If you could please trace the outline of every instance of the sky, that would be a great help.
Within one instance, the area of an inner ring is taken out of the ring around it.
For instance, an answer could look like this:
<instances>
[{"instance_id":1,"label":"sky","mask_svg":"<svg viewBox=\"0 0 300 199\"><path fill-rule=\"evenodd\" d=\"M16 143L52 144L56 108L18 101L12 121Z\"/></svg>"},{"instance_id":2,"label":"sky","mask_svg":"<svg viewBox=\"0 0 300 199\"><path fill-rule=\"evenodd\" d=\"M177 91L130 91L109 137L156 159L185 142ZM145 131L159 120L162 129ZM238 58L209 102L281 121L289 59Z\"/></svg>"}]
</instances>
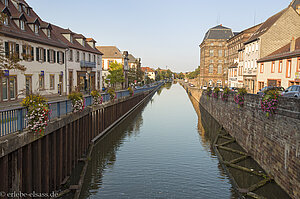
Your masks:
<instances>
[{"instance_id":1,"label":"sky","mask_svg":"<svg viewBox=\"0 0 300 199\"><path fill-rule=\"evenodd\" d=\"M182 72L193 71L200 63L199 54L200 50L199 45L202 41L208 29L219 24L230 28L235 32L241 31L264 21L281 10L287 7L292 0L253 0L249 1L243 0L160 0L56 0L27 0L27 2L43 20L53 24L58 25L64 28L69 28L74 32L83 34L87 38L92 37L97 41L97 45L110 46L116 46L122 51L127 51L137 58L142 58L142 65L155 68L168 68L175 72Z\"/></svg>"}]
</instances>

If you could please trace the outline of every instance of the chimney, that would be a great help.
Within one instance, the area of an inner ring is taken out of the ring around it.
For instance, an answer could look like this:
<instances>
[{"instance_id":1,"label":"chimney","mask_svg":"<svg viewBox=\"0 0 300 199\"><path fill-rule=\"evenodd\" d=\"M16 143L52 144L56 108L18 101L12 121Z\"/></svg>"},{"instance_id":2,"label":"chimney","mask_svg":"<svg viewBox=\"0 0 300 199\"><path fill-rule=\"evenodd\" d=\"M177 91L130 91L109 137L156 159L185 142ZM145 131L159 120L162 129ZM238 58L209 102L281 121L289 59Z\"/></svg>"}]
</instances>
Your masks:
<instances>
[{"instance_id":1,"label":"chimney","mask_svg":"<svg viewBox=\"0 0 300 199\"><path fill-rule=\"evenodd\" d=\"M295 46L296 44L295 39L293 36L290 44L290 52L291 52L295 51Z\"/></svg>"}]
</instances>

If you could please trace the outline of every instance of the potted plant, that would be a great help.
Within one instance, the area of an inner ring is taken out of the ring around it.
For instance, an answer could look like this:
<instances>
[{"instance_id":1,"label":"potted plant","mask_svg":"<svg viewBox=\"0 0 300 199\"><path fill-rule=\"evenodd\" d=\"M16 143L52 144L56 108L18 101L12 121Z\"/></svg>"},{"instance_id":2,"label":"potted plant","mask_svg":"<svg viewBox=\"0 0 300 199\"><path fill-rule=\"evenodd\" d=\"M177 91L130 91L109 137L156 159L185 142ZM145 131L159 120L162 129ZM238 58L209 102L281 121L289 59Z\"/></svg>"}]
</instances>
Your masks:
<instances>
[{"instance_id":1,"label":"potted plant","mask_svg":"<svg viewBox=\"0 0 300 199\"><path fill-rule=\"evenodd\" d=\"M207 99L211 97L212 93L212 91L211 87L208 87L206 91Z\"/></svg>"},{"instance_id":2,"label":"potted plant","mask_svg":"<svg viewBox=\"0 0 300 199\"><path fill-rule=\"evenodd\" d=\"M114 88L109 88L107 92L110 96L111 101L112 100L116 99L116 95L117 96Z\"/></svg>"},{"instance_id":3,"label":"potted plant","mask_svg":"<svg viewBox=\"0 0 300 199\"><path fill-rule=\"evenodd\" d=\"M222 101L228 101L229 94L229 90L230 91L228 87L225 87L222 93L221 92L221 97Z\"/></svg>"},{"instance_id":4,"label":"potted plant","mask_svg":"<svg viewBox=\"0 0 300 199\"><path fill-rule=\"evenodd\" d=\"M261 108L265 113L266 111L266 116L269 117L271 113L272 115L276 113L275 112L278 106L278 102L279 92L277 90L273 89L269 90L264 91L262 96L261 103Z\"/></svg>"},{"instance_id":5,"label":"potted plant","mask_svg":"<svg viewBox=\"0 0 300 199\"><path fill-rule=\"evenodd\" d=\"M96 105L102 104L103 100L103 98L101 94L96 90L93 90L91 93L91 94L93 98L93 104Z\"/></svg>"},{"instance_id":6,"label":"potted plant","mask_svg":"<svg viewBox=\"0 0 300 199\"><path fill-rule=\"evenodd\" d=\"M132 97L134 95L134 91L132 87L128 87L128 89L127 89Z\"/></svg>"},{"instance_id":7,"label":"potted plant","mask_svg":"<svg viewBox=\"0 0 300 199\"><path fill-rule=\"evenodd\" d=\"M221 90L217 87L215 87L212 93L212 97L218 99L218 94L220 91Z\"/></svg>"},{"instance_id":8,"label":"potted plant","mask_svg":"<svg viewBox=\"0 0 300 199\"><path fill-rule=\"evenodd\" d=\"M237 105L238 103L238 108L242 107L244 104L245 99L244 97L246 93L247 95L247 92L245 88L239 88L237 93L234 97L234 100Z\"/></svg>"},{"instance_id":9,"label":"potted plant","mask_svg":"<svg viewBox=\"0 0 300 199\"><path fill-rule=\"evenodd\" d=\"M28 96L21 102L22 106L27 108L27 114L26 116L28 120L28 129L32 130L35 133L39 133L42 137L44 134L44 132L49 120L49 116L50 112L49 110L49 106L46 99L43 97L39 95L32 94Z\"/></svg>"},{"instance_id":10,"label":"potted plant","mask_svg":"<svg viewBox=\"0 0 300 199\"><path fill-rule=\"evenodd\" d=\"M74 91L75 92L71 92L68 96L68 99L72 101L73 112L83 111L85 107L84 103L85 101L83 97L82 93Z\"/></svg>"}]
</instances>

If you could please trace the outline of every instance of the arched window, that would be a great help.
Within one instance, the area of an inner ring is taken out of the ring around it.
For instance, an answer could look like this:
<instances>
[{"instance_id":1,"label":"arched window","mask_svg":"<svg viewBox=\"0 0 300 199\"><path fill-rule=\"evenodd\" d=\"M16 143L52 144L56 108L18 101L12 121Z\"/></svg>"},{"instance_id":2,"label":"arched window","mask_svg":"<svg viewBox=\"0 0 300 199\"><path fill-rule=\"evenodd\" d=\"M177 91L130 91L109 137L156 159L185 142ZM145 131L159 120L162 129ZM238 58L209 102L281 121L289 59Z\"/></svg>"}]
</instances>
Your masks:
<instances>
[{"instance_id":1,"label":"arched window","mask_svg":"<svg viewBox=\"0 0 300 199\"><path fill-rule=\"evenodd\" d=\"M212 74L213 72L213 64L210 64L209 67L209 73Z\"/></svg>"},{"instance_id":2,"label":"arched window","mask_svg":"<svg viewBox=\"0 0 300 199\"><path fill-rule=\"evenodd\" d=\"M218 66L218 74L222 74L222 65L220 63Z\"/></svg>"}]
</instances>

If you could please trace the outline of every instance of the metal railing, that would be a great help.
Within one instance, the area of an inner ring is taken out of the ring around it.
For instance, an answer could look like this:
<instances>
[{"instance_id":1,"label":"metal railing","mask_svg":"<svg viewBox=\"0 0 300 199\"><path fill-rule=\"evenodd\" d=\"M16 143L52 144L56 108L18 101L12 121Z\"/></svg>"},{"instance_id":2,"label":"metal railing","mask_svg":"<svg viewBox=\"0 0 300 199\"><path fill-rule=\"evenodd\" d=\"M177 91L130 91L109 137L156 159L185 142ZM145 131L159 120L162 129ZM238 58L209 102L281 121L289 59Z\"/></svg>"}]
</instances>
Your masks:
<instances>
[{"instance_id":1,"label":"metal railing","mask_svg":"<svg viewBox=\"0 0 300 199\"><path fill-rule=\"evenodd\" d=\"M27 109L23 107L18 107L12 109L0 110L0 137L3 136L19 131L21 131L27 127ZM72 105L71 100L62 100L60 101L55 101L49 102L50 109L51 113L50 116L50 120L56 118L63 116L74 111ZM154 85L149 87L145 87L137 89L134 90L134 94L139 93L147 91L155 88L159 86L160 86L160 84L158 85ZM116 94L116 98L119 99L123 97L129 96L130 94L128 90L123 90L121 91L117 91ZM85 96L85 106L89 106L93 104L93 100L92 96ZM108 93L100 93L103 97L103 102L107 102L111 99Z\"/></svg>"}]
</instances>

